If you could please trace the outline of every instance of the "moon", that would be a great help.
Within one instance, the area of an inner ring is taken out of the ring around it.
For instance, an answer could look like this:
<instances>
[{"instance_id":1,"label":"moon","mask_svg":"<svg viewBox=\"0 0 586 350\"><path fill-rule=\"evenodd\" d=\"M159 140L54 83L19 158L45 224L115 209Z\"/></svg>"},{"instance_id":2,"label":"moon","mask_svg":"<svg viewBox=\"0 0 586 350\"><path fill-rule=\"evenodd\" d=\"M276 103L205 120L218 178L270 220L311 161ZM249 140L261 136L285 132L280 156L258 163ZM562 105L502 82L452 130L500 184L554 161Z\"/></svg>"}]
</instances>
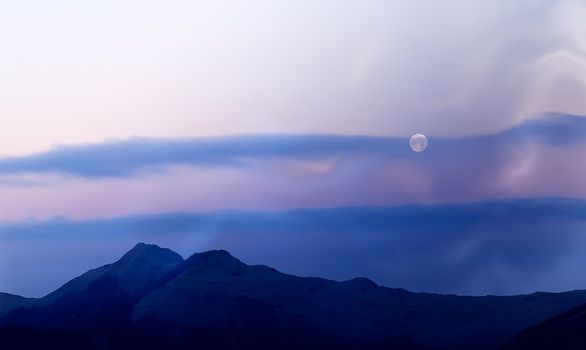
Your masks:
<instances>
[{"instance_id":1,"label":"moon","mask_svg":"<svg viewBox=\"0 0 586 350\"><path fill-rule=\"evenodd\" d=\"M413 151L417 152L421 152L425 151L428 145L428 140L426 136L422 134L416 134L411 137L410 142L410 146Z\"/></svg>"}]
</instances>

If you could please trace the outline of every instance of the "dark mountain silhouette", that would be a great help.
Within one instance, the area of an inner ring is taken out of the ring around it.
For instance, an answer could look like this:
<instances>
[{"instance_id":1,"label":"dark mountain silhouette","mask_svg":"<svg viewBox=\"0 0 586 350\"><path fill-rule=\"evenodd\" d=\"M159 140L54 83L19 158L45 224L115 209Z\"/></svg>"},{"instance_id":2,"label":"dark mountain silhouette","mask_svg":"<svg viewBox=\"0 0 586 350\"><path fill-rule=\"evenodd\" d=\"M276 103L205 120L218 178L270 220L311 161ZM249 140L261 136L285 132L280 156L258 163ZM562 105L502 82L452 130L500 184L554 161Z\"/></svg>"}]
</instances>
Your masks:
<instances>
[{"instance_id":1,"label":"dark mountain silhouette","mask_svg":"<svg viewBox=\"0 0 586 350\"><path fill-rule=\"evenodd\" d=\"M33 302L35 299L30 299L19 296L6 293L0 293L0 317L8 313L13 310L27 305Z\"/></svg>"},{"instance_id":2,"label":"dark mountain silhouette","mask_svg":"<svg viewBox=\"0 0 586 350\"><path fill-rule=\"evenodd\" d=\"M150 289L158 286L175 271L184 260L180 255L168 249L161 248L155 245L148 245L143 243L139 243L118 261L112 264L103 266L99 268L91 270L67 283L60 288L41 299L37 303L39 306L52 304L61 299L65 296L86 290L99 281L107 279L116 280L117 286L121 291L129 296L142 296Z\"/></svg>"},{"instance_id":3,"label":"dark mountain silhouette","mask_svg":"<svg viewBox=\"0 0 586 350\"><path fill-rule=\"evenodd\" d=\"M507 350L544 349L575 350L579 350L586 349L586 305L581 306L563 313L527 330L522 332L511 341L506 348Z\"/></svg>"},{"instance_id":4,"label":"dark mountain silhouette","mask_svg":"<svg viewBox=\"0 0 586 350\"><path fill-rule=\"evenodd\" d=\"M517 333L586 302L586 291L559 293L536 293L532 295L471 297L410 292L405 290L382 287L365 278L358 278L343 282L287 275L267 266L249 266L222 250L195 254L185 261L176 253L153 245L139 244L116 262L87 272L45 297L36 300L0 295L0 310L6 310L0 320L0 349L51 348L70 349L182 349L186 348L215 349L494 349L505 343Z\"/></svg>"}]
</instances>

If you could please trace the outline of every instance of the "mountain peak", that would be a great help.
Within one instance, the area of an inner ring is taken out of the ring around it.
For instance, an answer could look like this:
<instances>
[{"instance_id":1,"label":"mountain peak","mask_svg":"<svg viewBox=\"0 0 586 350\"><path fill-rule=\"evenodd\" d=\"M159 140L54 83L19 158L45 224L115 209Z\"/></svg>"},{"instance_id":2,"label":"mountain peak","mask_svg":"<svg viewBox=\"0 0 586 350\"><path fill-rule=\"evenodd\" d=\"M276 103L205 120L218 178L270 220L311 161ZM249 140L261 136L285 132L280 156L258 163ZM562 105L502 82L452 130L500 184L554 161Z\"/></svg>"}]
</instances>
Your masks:
<instances>
[{"instance_id":1,"label":"mountain peak","mask_svg":"<svg viewBox=\"0 0 586 350\"><path fill-rule=\"evenodd\" d=\"M130 291L140 290L154 281L163 277L184 262L183 258L175 252L169 249L150 244L139 243L129 251L119 260L111 266L109 274L113 276L119 277L123 284L123 289Z\"/></svg>"},{"instance_id":2,"label":"mountain peak","mask_svg":"<svg viewBox=\"0 0 586 350\"><path fill-rule=\"evenodd\" d=\"M242 263L238 259L234 257L226 250L221 249L219 250L212 250L193 254L188 260L188 262L235 262Z\"/></svg>"},{"instance_id":3,"label":"mountain peak","mask_svg":"<svg viewBox=\"0 0 586 350\"><path fill-rule=\"evenodd\" d=\"M378 286L375 282L367 278L363 277L358 277L342 282L346 285L365 290L368 289L377 288Z\"/></svg>"},{"instance_id":4,"label":"mountain peak","mask_svg":"<svg viewBox=\"0 0 586 350\"><path fill-rule=\"evenodd\" d=\"M200 257L204 259L237 259L231 255L228 251L221 249L217 250L212 250L200 253Z\"/></svg>"},{"instance_id":5,"label":"mountain peak","mask_svg":"<svg viewBox=\"0 0 586 350\"><path fill-rule=\"evenodd\" d=\"M136 295L141 293L164 280L178 268L184 261L180 255L169 249L163 248L153 244L138 243L118 260L114 263L91 270L69 282L57 290L41 299L40 303L45 305L50 304L68 294L81 292L88 289L95 283L105 278L114 278L117 282L119 288L130 295Z\"/></svg>"},{"instance_id":6,"label":"mountain peak","mask_svg":"<svg viewBox=\"0 0 586 350\"><path fill-rule=\"evenodd\" d=\"M122 257L116 264L127 263L131 263L137 260L144 262L146 260L151 261L155 261L159 263L179 263L183 261L183 258L178 254L171 250L166 248L162 248L157 245L153 244L146 244L141 242L137 244L130 250L125 254Z\"/></svg>"},{"instance_id":7,"label":"mountain peak","mask_svg":"<svg viewBox=\"0 0 586 350\"><path fill-rule=\"evenodd\" d=\"M193 268L206 271L223 270L232 270L235 268L237 269L245 265L240 260L234 257L228 252L224 250L213 250L194 254L187 260L187 265Z\"/></svg>"}]
</instances>

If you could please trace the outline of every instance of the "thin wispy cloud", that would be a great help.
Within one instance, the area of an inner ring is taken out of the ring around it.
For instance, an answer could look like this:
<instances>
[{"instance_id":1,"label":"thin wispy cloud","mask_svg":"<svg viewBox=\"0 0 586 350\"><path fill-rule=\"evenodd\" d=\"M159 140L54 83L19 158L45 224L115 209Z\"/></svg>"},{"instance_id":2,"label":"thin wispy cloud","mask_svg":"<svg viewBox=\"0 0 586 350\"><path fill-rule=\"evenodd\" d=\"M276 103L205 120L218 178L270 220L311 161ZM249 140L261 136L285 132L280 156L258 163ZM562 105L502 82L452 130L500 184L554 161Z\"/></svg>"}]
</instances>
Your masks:
<instances>
[{"instance_id":1,"label":"thin wispy cloud","mask_svg":"<svg viewBox=\"0 0 586 350\"><path fill-rule=\"evenodd\" d=\"M132 176L142 170L154 170L173 165L184 165L196 167L241 167L256 161L297 159L302 160L316 160L342 156L378 156L390 159L409 159L412 155L408 147L407 138L328 135L258 135L212 138L157 139L139 138L93 144L61 146L49 151L21 157L6 157L0 159L0 175L24 173L58 173L89 178ZM520 142L566 145L586 141L586 118L563 115L537 120L532 120L499 134L475 137L435 139L427 154L432 154L436 160L456 155L464 148L481 156L491 153L508 153L507 148L516 148Z\"/></svg>"},{"instance_id":2,"label":"thin wispy cloud","mask_svg":"<svg viewBox=\"0 0 586 350\"><path fill-rule=\"evenodd\" d=\"M315 135L260 135L198 139L157 139L135 138L127 140L84 145L61 146L50 151L22 157L9 157L0 159L0 174L35 173L53 172L89 178L112 177L124 177L133 175L142 170L155 169L172 165L185 165L197 167L236 167L245 166L249 161L279 159L319 159L346 154L371 154L390 156L407 156L408 150L405 146L406 139L358 136Z\"/></svg>"}]
</instances>

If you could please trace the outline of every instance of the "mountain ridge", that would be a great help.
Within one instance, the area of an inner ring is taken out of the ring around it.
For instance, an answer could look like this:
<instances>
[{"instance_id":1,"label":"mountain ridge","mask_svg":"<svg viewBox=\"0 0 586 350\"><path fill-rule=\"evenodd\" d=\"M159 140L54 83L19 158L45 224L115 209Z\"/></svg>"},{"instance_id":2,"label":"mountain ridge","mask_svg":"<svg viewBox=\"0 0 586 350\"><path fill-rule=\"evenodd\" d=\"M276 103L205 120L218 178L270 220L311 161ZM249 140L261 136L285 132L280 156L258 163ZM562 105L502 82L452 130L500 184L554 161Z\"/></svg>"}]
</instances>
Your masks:
<instances>
[{"instance_id":1,"label":"mountain ridge","mask_svg":"<svg viewBox=\"0 0 586 350\"><path fill-rule=\"evenodd\" d=\"M265 265L247 265L224 250L196 253L185 259L168 249L139 243L116 262L86 272L45 297L17 305L0 317L0 345L4 344L1 329L24 326L24 333L62 331L90 337L93 342L103 338L113 349L124 348L144 338L171 348L199 344L204 338L213 342L250 343L256 348L278 344L282 347L293 339L303 339L305 348L362 348L393 347L419 349L496 349L521 331L586 302L586 290L560 293L537 293L514 296L488 296L480 297L416 293L404 289L383 287L368 279L360 277L341 282L315 277L302 277L285 274ZM199 340L191 339L195 333Z\"/></svg>"}]
</instances>

